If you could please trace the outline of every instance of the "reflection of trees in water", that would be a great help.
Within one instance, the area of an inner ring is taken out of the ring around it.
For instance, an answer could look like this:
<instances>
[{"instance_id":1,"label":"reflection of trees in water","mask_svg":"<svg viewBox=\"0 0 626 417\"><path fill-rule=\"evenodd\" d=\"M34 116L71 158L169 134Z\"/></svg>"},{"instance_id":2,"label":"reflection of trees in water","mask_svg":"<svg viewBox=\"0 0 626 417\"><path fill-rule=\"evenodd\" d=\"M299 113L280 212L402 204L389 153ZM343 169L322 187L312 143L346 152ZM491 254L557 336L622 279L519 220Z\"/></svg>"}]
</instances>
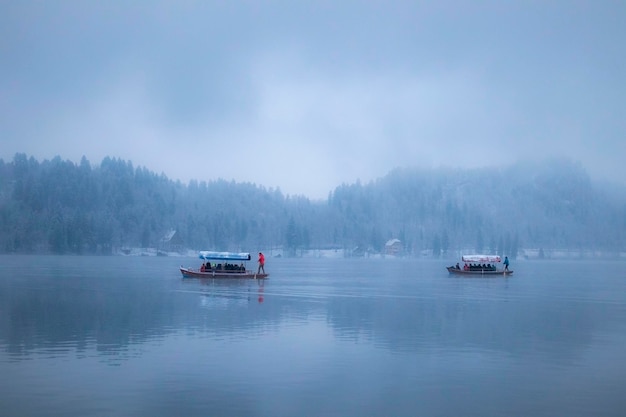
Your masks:
<instances>
[{"instance_id":1,"label":"reflection of trees in water","mask_svg":"<svg viewBox=\"0 0 626 417\"><path fill-rule=\"evenodd\" d=\"M57 268L34 265L33 276L15 275L0 284L0 340L11 355L27 355L38 350L83 352L94 349L101 355L123 353L131 346L162 338L181 331L227 335L263 326L267 321L279 321L280 310L274 310L267 302L259 312L253 307L259 304L264 290L257 281L242 280L238 282L221 283L198 280L186 281L176 277L176 268L166 274L159 267L145 273L130 272L121 274L118 265L114 271L108 264L140 262L157 262L168 264L163 260L131 260L127 258L97 258L103 265L99 272L76 270L89 263L79 256L64 259L83 259L80 267ZM30 260L35 258L21 257Z\"/></svg>"},{"instance_id":2,"label":"reflection of trees in water","mask_svg":"<svg viewBox=\"0 0 626 417\"><path fill-rule=\"evenodd\" d=\"M575 354L589 345L598 331L606 330L612 326L611 321L607 319L607 310L602 306L562 300L549 301L545 299L512 301L492 300L462 300L442 297L438 298L427 297L405 298L382 297L360 298L348 297L329 300L328 320L338 338L369 343L396 351L418 352L435 350L439 351L465 349L533 354L539 349L544 354L552 355L555 361L567 360L567 353Z\"/></svg>"},{"instance_id":3,"label":"reflection of trees in water","mask_svg":"<svg viewBox=\"0 0 626 417\"><path fill-rule=\"evenodd\" d=\"M168 311L173 311L170 301L153 293L141 294L133 290L116 292L99 290L95 291L80 289L52 289L23 290L14 297L2 297L2 315L12 318L4 323L2 333L6 336L9 347L14 353L27 352L34 349L45 348L59 344L67 345L72 344L79 353L93 345L100 351L117 350L131 343L139 343L162 332L167 329Z\"/></svg>"},{"instance_id":4,"label":"reflection of trees in water","mask_svg":"<svg viewBox=\"0 0 626 417\"><path fill-rule=\"evenodd\" d=\"M117 354L137 345L179 333L220 338L253 338L291 325L298 326L323 318L334 331L335 339L366 343L395 351L417 352L426 350L471 349L529 354L538 350L562 360L588 346L598 332L611 331L623 314L620 304L595 302L593 298L558 296L560 288L552 288L551 293L516 294L517 287L497 279L469 281L448 277L442 264L414 261L318 260L286 260L273 262L275 279L268 281L183 280L177 276L176 263L166 258L128 258L48 257L43 260L33 257L4 257L0 273L0 342L9 353L18 356L56 347L83 352L95 349L100 354ZM416 286L410 272L416 265L426 270L421 276L438 278ZM530 273L523 277L524 264L512 280L530 279ZM583 294L587 287L577 288L577 294ZM570 277L554 281L566 284ZM31 269L23 270L23 264L31 264Z\"/></svg>"}]
</instances>

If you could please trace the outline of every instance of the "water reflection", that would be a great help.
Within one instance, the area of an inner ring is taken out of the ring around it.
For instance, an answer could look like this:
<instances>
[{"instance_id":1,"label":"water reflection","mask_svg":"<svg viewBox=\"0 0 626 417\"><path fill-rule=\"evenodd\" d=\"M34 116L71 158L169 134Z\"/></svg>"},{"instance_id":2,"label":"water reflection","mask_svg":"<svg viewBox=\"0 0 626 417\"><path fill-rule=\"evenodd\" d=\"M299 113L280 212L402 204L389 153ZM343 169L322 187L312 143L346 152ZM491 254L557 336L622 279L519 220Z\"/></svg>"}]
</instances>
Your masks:
<instances>
[{"instance_id":1,"label":"water reflection","mask_svg":"<svg viewBox=\"0 0 626 417\"><path fill-rule=\"evenodd\" d=\"M354 262L336 263L330 268L323 262L312 262L303 266L285 260L283 271L276 265L272 280L255 280L179 279L169 261L122 258L98 258L98 269L87 267L94 259L50 257L37 266L38 258L27 258L32 267L15 275L15 258L6 257L3 266L0 300L0 341L12 358L27 357L33 350L44 350L49 357L73 351L79 356L92 347L102 354L127 351L129 346L187 329L219 335L261 328L267 325L280 326L322 317L338 340L368 343L397 352L427 349L477 349L517 354L541 350L541 354L553 355L555 361L566 361L604 332L612 333L622 321L610 318L623 316L624 298L606 299L606 290L584 291L589 285L584 276L576 281L568 276L568 296L548 283L526 277L499 280L451 278L441 273L439 264L420 265L421 270L408 263L391 264L379 262L365 265ZM538 293L537 284L545 293Z\"/></svg>"},{"instance_id":2,"label":"water reflection","mask_svg":"<svg viewBox=\"0 0 626 417\"><path fill-rule=\"evenodd\" d=\"M188 289L182 289L176 290L177 292L198 294L202 296L200 305L204 308L227 308L234 305L239 304L243 305L253 301L260 303L264 302L264 294L265 280L253 280L235 279L231 280L219 279L186 279L182 281Z\"/></svg>"},{"instance_id":3,"label":"water reflection","mask_svg":"<svg viewBox=\"0 0 626 417\"><path fill-rule=\"evenodd\" d=\"M0 264L0 359L5 379L0 383L0 406L11 415L67 415L70 408L77 415L300 415L305 408L313 415L535 415L574 414L592 403L601 404L586 415L609 415L621 397L614 387L621 387L626 369L621 358L626 332L626 290L623 278L598 275L597 265L582 263L573 268L555 263L516 265L516 276L510 279L469 279L448 276L441 262L361 260L272 260L269 281L183 280L178 274L178 260L153 258L5 257Z\"/></svg>"}]
</instances>

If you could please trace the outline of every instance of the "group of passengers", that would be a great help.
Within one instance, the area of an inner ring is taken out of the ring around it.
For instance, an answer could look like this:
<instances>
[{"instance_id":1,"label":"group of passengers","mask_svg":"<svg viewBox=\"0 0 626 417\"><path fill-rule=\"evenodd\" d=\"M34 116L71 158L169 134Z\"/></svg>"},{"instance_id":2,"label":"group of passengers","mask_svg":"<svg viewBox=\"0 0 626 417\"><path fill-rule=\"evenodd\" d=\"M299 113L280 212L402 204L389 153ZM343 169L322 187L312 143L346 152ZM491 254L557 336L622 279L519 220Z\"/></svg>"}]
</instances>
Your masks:
<instances>
[{"instance_id":1,"label":"group of passengers","mask_svg":"<svg viewBox=\"0 0 626 417\"><path fill-rule=\"evenodd\" d=\"M466 271L496 271L496 266L491 264L471 264L465 263L463 269Z\"/></svg>"},{"instance_id":2,"label":"group of passengers","mask_svg":"<svg viewBox=\"0 0 626 417\"><path fill-rule=\"evenodd\" d=\"M210 262L206 262L201 265L200 270L202 272L220 271L233 272L245 272L245 267L243 263L238 266L234 264L225 263L224 265L220 264L211 264Z\"/></svg>"}]
</instances>

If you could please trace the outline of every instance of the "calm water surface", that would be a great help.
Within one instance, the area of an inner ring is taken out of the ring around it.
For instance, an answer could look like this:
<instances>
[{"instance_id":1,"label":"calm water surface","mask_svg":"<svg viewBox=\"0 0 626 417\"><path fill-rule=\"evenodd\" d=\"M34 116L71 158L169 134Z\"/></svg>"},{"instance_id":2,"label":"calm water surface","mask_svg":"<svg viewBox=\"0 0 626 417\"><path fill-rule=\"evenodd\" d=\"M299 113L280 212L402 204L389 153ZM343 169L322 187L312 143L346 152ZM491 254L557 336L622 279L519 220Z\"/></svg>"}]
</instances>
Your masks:
<instances>
[{"instance_id":1,"label":"calm water surface","mask_svg":"<svg viewBox=\"0 0 626 417\"><path fill-rule=\"evenodd\" d=\"M180 264L198 266L200 261L190 258L0 256L0 416L523 416L626 416L626 263L589 261L514 261L515 275L509 278L466 278L450 276L444 268L451 261L396 260L268 259L269 281L182 280L177 269Z\"/></svg>"}]
</instances>

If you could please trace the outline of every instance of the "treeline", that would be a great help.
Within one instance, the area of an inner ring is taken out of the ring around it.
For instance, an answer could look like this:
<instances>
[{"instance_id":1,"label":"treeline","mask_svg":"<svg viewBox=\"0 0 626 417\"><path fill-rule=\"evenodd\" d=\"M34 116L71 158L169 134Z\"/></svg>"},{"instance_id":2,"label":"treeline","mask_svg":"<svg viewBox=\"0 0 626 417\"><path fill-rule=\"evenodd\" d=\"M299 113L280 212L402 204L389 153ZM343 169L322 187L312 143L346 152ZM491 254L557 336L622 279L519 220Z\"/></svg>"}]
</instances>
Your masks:
<instances>
[{"instance_id":1,"label":"treeline","mask_svg":"<svg viewBox=\"0 0 626 417\"><path fill-rule=\"evenodd\" d=\"M581 165L561 160L532 165L517 165L504 169L457 170L443 169L398 169L369 184L344 184L331 191L326 201L312 201L302 196L283 195L280 190L252 184L221 180L197 181L183 184L123 160L107 157L94 168L85 157L78 164L58 157L40 162L24 154L16 154L11 162L0 161L0 253L72 253L109 254L126 247L160 247L168 231L175 230L184 248L251 251L282 247L287 255L296 255L306 249L338 248L357 255L384 251L385 242L393 238L401 240L406 255L439 255L446 252L460 250L490 251L515 257L521 247L614 251L626 251L626 194L624 188L593 183Z\"/></svg>"}]
</instances>

